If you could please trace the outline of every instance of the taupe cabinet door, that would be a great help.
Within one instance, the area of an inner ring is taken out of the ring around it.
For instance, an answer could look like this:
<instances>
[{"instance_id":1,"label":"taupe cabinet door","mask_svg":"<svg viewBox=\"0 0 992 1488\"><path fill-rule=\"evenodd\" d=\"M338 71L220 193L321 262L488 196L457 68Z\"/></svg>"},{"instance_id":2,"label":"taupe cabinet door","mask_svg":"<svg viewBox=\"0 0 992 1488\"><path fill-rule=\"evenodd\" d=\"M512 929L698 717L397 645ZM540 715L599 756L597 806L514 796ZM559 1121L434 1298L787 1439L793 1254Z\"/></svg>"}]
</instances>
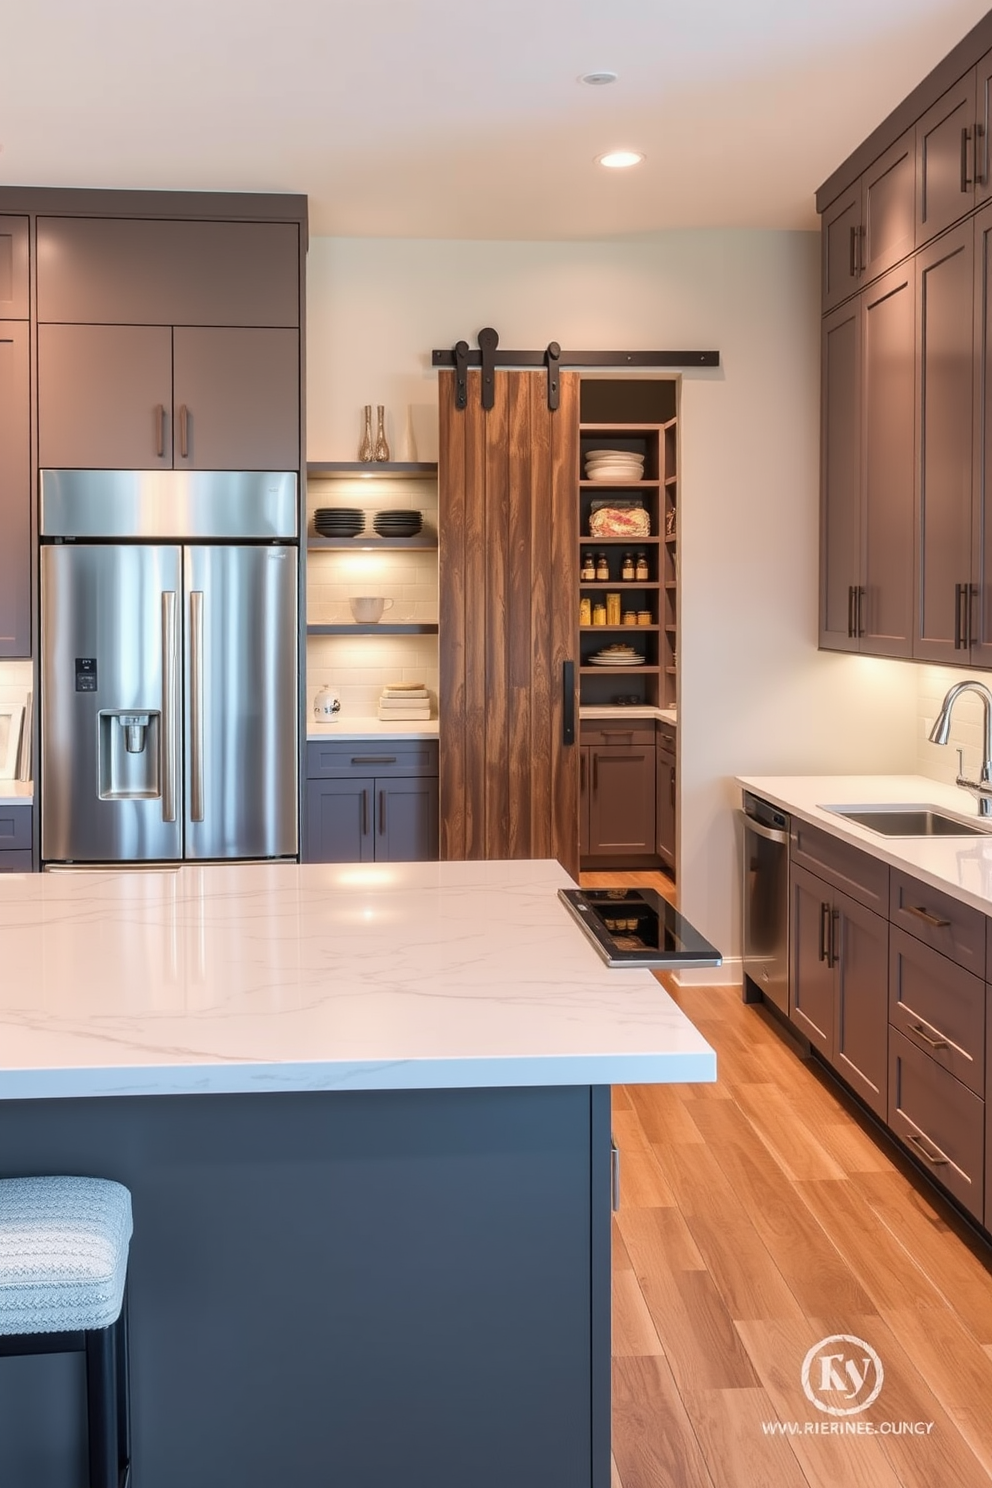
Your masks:
<instances>
[{"instance_id":1,"label":"taupe cabinet door","mask_svg":"<svg viewBox=\"0 0 992 1488\"><path fill-rule=\"evenodd\" d=\"M971 606L973 503L974 292L973 225L970 220L948 233L917 255L918 328L917 333L917 401L919 413L916 454L919 574L918 608L914 657L941 662L968 661Z\"/></svg>"},{"instance_id":2,"label":"taupe cabinet door","mask_svg":"<svg viewBox=\"0 0 992 1488\"><path fill-rule=\"evenodd\" d=\"M169 468L172 463L172 331L168 326L112 326L40 325L38 329L39 389L38 399L39 463L44 468L123 469Z\"/></svg>"},{"instance_id":3,"label":"taupe cabinet door","mask_svg":"<svg viewBox=\"0 0 992 1488\"><path fill-rule=\"evenodd\" d=\"M654 745L639 747L635 745L590 749L589 855L652 854L656 851L655 809L656 805L656 768Z\"/></svg>"},{"instance_id":4,"label":"taupe cabinet door","mask_svg":"<svg viewBox=\"0 0 992 1488\"><path fill-rule=\"evenodd\" d=\"M914 132L911 128L862 175L862 213L858 263L861 282L866 283L895 265L913 251L915 234L915 167Z\"/></svg>"},{"instance_id":5,"label":"taupe cabinet door","mask_svg":"<svg viewBox=\"0 0 992 1488\"><path fill-rule=\"evenodd\" d=\"M976 72L974 68L953 88L947 91L917 123L917 247L922 245L959 220L974 206L975 198Z\"/></svg>"},{"instance_id":6,"label":"taupe cabinet door","mask_svg":"<svg viewBox=\"0 0 992 1488\"><path fill-rule=\"evenodd\" d=\"M973 561L973 593L971 601L973 624L970 659L976 665L992 668L992 471L988 467L992 454L992 204L982 209L974 218L976 379L974 456L973 461L974 486Z\"/></svg>"},{"instance_id":7,"label":"taupe cabinet door","mask_svg":"<svg viewBox=\"0 0 992 1488\"><path fill-rule=\"evenodd\" d=\"M454 372L439 374L440 447L439 470L439 575L441 647L439 785L442 859L556 858L576 877L578 872L580 745L563 741L563 722L570 710L578 728L577 685L565 697L566 664L578 656L578 373L560 374L560 408L549 411L547 374L496 371L493 409L481 408L481 373L469 372L467 408L456 408Z\"/></svg>"},{"instance_id":8,"label":"taupe cabinet door","mask_svg":"<svg viewBox=\"0 0 992 1488\"><path fill-rule=\"evenodd\" d=\"M29 364L29 327L27 322L0 322L0 534L0 657L29 657L31 653L30 596L30 530L31 494Z\"/></svg>"},{"instance_id":9,"label":"taupe cabinet door","mask_svg":"<svg viewBox=\"0 0 992 1488\"><path fill-rule=\"evenodd\" d=\"M835 979L832 954L830 949L831 937L836 931L832 917L832 891L827 884L804 869L793 865L790 871L791 937L790 1017L815 1046L828 1057L832 1054L835 1001Z\"/></svg>"},{"instance_id":10,"label":"taupe cabinet door","mask_svg":"<svg viewBox=\"0 0 992 1488\"><path fill-rule=\"evenodd\" d=\"M833 1064L841 1075L882 1119L887 1116L888 1042L888 922L845 895L833 894L833 913L838 916L836 944L836 1001Z\"/></svg>"},{"instance_id":11,"label":"taupe cabinet door","mask_svg":"<svg viewBox=\"0 0 992 1488\"><path fill-rule=\"evenodd\" d=\"M37 227L39 321L93 324L244 326L299 326L300 317L299 276L299 232L297 224L144 219L39 217Z\"/></svg>"},{"instance_id":12,"label":"taupe cabinet door","mask_svg":"<svg viewBox=\"0 0 992 1488\"><path fill-rule=\"evenodd\" d=\"M29 312L28 218L19 216L0 216L0 320L27 320Z\"/></svg>"},{"instance_id":13,"label":"taupe cabinet door","mask_svg":"<svg viewBox=\"0 0 992 1488\"><path fill-rule=\"evenodd\" d=\"M300 465L299 332L285 329L204 328L177 326L173 333L173 462L176 469L261 469L292 470Z\"/></svg>"},{"instance_id":14,"label":"taupe cabinet door","mask_svg":"<svg viewBox=\"0 0 992 1488\"><path fill-rule=\"evenodd\" d=\"M821 443L821 574L819 642L825 648L855 651L861 647L855 632L855 588L861 584L861 500L862 304L857 297L825 317L822 325L821 380L822 414Z\"/></svg>"},{"instance_id":15,"label":"taupe cabinet door","mask_svg":"<svg viewBox=\"0 0 992 1488\"><path fill-rule=\"evenodd\" d=\"M858 271L862 209L860 180L828 208L822 219L822 251L823 309L828 310L844 301L857 290L859 283Z\"/></svg>"}]
</instances>

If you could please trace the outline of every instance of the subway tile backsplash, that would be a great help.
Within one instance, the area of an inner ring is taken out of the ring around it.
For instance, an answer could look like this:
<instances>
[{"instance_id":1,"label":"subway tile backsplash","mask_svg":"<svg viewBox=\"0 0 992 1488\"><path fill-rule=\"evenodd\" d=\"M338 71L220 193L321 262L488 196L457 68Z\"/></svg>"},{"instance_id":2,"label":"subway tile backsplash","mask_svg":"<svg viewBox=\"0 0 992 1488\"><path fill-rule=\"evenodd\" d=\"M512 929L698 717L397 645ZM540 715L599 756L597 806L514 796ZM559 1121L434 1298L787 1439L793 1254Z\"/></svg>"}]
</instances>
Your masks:
<instances>
[{"instance_id":1,"label":"subway tile backsplash","mask_svg":"<svg viewBox=\"0 0 992 1488\"><path fill-rule=\"evenodd\" d=\"M918 668L917 705L917 756L919 774L953 785L958 772L957 748L963 748L965 771L969 778L977 779L982 760L984 731L982 703L977 696L963 695L955 705L948 746L930 744L928 737L946 692L957 682L970 679L983 682L992 689L992 674L979 671L953 669L940 666L920 664ZM969 798L962 796L963 806L967 807Z\"/></svg>"}]
</instances>

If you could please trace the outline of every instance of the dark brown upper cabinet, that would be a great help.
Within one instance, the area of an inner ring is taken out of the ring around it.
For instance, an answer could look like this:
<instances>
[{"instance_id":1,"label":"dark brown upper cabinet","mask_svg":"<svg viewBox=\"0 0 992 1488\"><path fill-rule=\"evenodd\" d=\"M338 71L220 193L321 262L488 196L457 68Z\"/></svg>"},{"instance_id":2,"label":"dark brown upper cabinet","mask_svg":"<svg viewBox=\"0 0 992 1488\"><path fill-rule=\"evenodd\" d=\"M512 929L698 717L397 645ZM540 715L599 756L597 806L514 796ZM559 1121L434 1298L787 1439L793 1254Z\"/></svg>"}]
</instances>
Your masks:
<instances>
[{"instance_id":1,"label":"dark brown upper cabinet","mask_svg":"<svg viewBox=\"0 0 992 1488\"><path fill-rule=\"evenodd\" d=\"M951 663L969 661L972 605L974 358L974 224L968 220L921 251L916 258L918 318L916 364L918 421L916 442L918 590L914 656L918 659Z\"/></svg>"},{"instance_id":2,"label":"dark brown upper cabinet","mask_svg":"<svg viewBox=\"0 0 992 1488\"><path fill-rule=\"evenodd\" d=\"M916 129L917 205L916 244L921 246L968 214L976 204L978 186L975 173L984 188L987 173L985 125L978 117L978 70L974 68L943 96L919 119Z\"/></svg>"},{"instance_id":3,"label":"dark brown upper cabinet","mask_svg":"<svg viewBox=\"0 0 992 1488\"><path fill-rule=\"evenodd\" d=\"M171 468L172 464L172 329L166 326L105 326L41 325L38 329L39 464L44 468L125 469Z\"/></svg>"},{"instance_id":4,"label":"dark brown upper cabinet","mask_svg":"<svg viewBox=\"0 0 992 1488\"><path fill-rule=\"evenodd\" d=\"M30 581L30 523L31 501L29 358L29 328L27 322L9 321L0 324L0 534L0 657L29 657L31 653Z\"/></svg>"},{"instance_id":5,"label":"dark brown upper cabinet","mask_svg":"<svg viewBox=\"0 0 992 1488\"><path fill-rule=\"evenodd\" d=\"M206 328L178 326L173 331L173 462L176 469L262 469L293 470L300 462L299 334L296 330L268 328Z\"/></svg>"},{"instance_id":6,"label":"dark brown upper cabinet","mask_svg":"<svg viewBox=\"0 0 992 1488\"><path fill-rule=\"evenodd\" d=\"M823 319L823 344L821 470L821 580L819 639L822 647L888 656L911 656L913 643L914 381L915 296L912 260L884 276L857 298Z\"/></svg>"},{"instance_id":7,"label":"dark brown upper cabinet","mask_svg":"<svg viewBox=\"0 0 992 1488\"><path fill-rule=\"evenodd\" d=\"M992 203L980 210L974 221L975 301L974 325L976 362L973 467L972 590L968 611L970 622L970 661L975 665L992 668L992 473L986 467L992 455Z\"/></svg>"},{"instance_id":8,"label":"dark brown upper cabinet","mask_svg":"<svg viewBox=\"0 0 992 1488\"><path fill-rule=\"evenodd\" d=\"M15 216L0 216L0 320L27 320L29 313L29 221L27 217Z\"/></svg>"},{"instance_id":9,"label":"dark brown upper cabinet","mask_svg":"<svg viewBox=\"0 0 992 1488\"><path fill-rule=\"evenodd\" d=\"M915 178L914 133L911 129L883 154L823 215L823 309L828 310L889 269L913 251L915 236Z\"/></svg>"},{"instance_id":10,"label":"dark brown upper cabinet","mask_svg":"<svg viewBox=\"0 0 992 1488\"><path fill-rule=\"evenodd\" d=\"M39 321L93 324L157 324L197 326L294 327L300 326L299 229L296 223L39 217L37 227Z\"/></svg>"},{"instance_id":11,"label":"dark brown upper cabinet","mask_svg":"<svg viewBox=\"0 0 992 1488\"><path fill-rule=\"evenodd\" d=\"M293 469L299 466L300 436L299 371L299 332L285 328L39 325L39 455L42 468L80 468Z\"/></svg>"}]
</instances>

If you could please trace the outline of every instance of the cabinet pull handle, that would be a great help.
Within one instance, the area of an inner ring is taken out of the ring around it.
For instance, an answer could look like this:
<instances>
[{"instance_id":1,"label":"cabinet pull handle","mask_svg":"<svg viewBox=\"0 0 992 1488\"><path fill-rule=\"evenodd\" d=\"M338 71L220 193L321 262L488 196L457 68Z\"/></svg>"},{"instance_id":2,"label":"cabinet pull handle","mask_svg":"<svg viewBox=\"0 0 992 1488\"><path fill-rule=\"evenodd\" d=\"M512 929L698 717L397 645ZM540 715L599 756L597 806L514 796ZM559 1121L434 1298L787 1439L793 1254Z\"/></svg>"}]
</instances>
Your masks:
<instances>
[{"instance_id":1,"label":"cabinet pull handle","mask_svg":"<svg viewBox=\"0 0 992 1488\"><path fill-rule=\"evenodd\" d=\"M564 745L575 745L575 665L574 660L565 660L562 664L562 686L563 690L562 705L562 741Z\"/></svg>"},{"instance_id":2,"label":"cabinet pull handle","mask_svg":"<svg viewBox=\"0 0 992 1488\"><path fill-rule=\"evenodd\" d=\"M204 596L202 591L190 591L190 726L191 748L190 773L190 820L199 823L204 820L203 754L204 750L203 605Z\"/></svg>"},{"instance_id":3,"label":"cabinet pull handle","mask_svg":"<svg viewBox=\"0 0 992 1488\"><path fill-rule=\"evenodd\" d=\"M861 638L864 634L864 630L863 615L865 592L864 588L859 586L855 586L855 638Z\"/></svg>"},{"instance_id":4,"label":"cabinet pull handle","mask_svg":"<svg viewBox=\"0 0 992 1488\"><path fill-rule=\"evenodd\" d=\"M974 179L976 184L985 187L988 183L988 163L986 141L986 130L984 124L976 122L975 131L975 168Z\"/></svg>"},{"instance_id":5,"label":"cabinet pull handle","mask_svg":"<svg viewBox=\"0 0 992 1488\"><path fill-rule=\"evenodd\" d=\"M852 225L850 229L850 258L849 267L850 277L856 278L858 270L857 256L858 236L858 226Z\"/></svg>"},{"instance_id":6,"label":"cabinet pull handle","mask_svg":"<svg viewBox=\"0 0 992 1488\"><path fill-rule=\"evenodd\" d=\"M351 764L356 765L383 765L397 763L397 756L378 756L366 755L364 756L355 756L351 757Z\"/></svg>"},{"instance_id":7,"label":"cabinet pull handle","mask_svg":"<svg viewBox=\"0 0 992 1488\"><path fill-rule=\"evenodd\" d=\"M831 912L827 962L829 968L836 966L840 959L840 911L834 907Z\"/></svg>"},{"instance_id":8,"label":"cabinet pull handle","mask_svg":"<svg viewBox=\"0 0 992 1488\"><path fill-rule=\"evenodd\" d=\"M611 1133L611 1203L613 1212L618 1212L621 1206L620 1191L620 1151Z\"/></svg>"},{"instance_id":9,"label":"cabinet pull handle","mask_svg":"<svg viewBox=\"0 0 992 1488\"><path fill-rule=\"evenodd\" d=\"M362 789L362 835L367 837L369 830L369 792L367 787Z\"/></svg>"},{"instance_id":10,"label":"cabinet pull handle","mask_svg":"<svg viewBox=\"0 0 992 1488\"><path fill-rule=\"evenodd\" d=\"M179 411L180 433L180 454L183 459L188 458L188 410L186 405L182 404Z\"/></svg>"},{"instance_id":11,"label":"cabinet pull handle","mask_svg":"<svg viewBox=\"0 0 992 1488\"><path fill-rule=\"evenodd\" d=\"M920 1038L930 1047L934 1049L948 1048L948 1040L941 1038L935 1039L929 1036L922 1024L918 1023L910 1026L910 1030Z\"/></svg>"},{"instance_id":12,"label":"cabinet pull handle","mask_svg":"<svg viewBox=\"0 0 992 1488\"><path fill-rule=\"evenodd\" d=\"M828 941L831 907L828 902L822 902L820 908L820 919L818 958L821 962L826 961L830 965L829 956Z\"/></svg>"},{"instance_id":13,"label":"cabinet pull handle","mask_svg":"<svg viewBox=\"0 0 992 1488\"><path fill-rule=\"evenodd\" d=\"M162 816L164 822L170 823L176 821L176 779L177 757L175 730L178 712L177 699L177 595L175 591L164 591L162 595L163 679L163 699L161 720L162 738L161 750L162 764Z\"/></svg>"},{"instance_id":14,"label":"cabinet pull handle","mask_svg":"<svg viewBox=\"0 0 992 1488\"><path fill-rule=\"evenodd\" d=\"M854 638L855 631L854 628L854 586L849 586L848 599L848 621L847 632L849 638Z\"/></svg>"},{"instance_id":15,"label":"cabinet pull handle","mask_svg":"<svg viewBox=\"0 0 992 1488\"><path fill-rule=\"evenodd\" d=\"M934 1166L946 1165L950 1160L936 1148L937 1156L930 1151L919 1136L913 1133L908 1133L905 1140L916 1148L927 1162Z\"/></svg>"},{"instance_id":16,"label":"cabinet pull handle","mask_svg":"<svg viewBox=\"0 0 992 1488\"><path fill-rule=\"evenodd\" d=\"M961 131L961 148L960 169L961 173L960 188L962 193L966 193L972 182L968 175L968 147L971 137L971 132L965 125Z\"/></svg>"},{"instance_id":17,"label":"cabinet pull handle","mask_svg":"<svg viewBox=\"0 0 992 1488\"><path fill-rule=\"evenodd\" d=\"M384 836L386 829L386 793L384 789L380 789L379 794L379 835Z\"/></svg>"},{"instance_id":18,"label":"cabinet pull handle","mask_svg":"<svg viewBox=\"0 0 992 1488\"><path fill-rule=\"evenodd\" d=\"M602 732L604 739L625 738L633 739L634 733L634 729L626 730L604 730Z\"/></svg>"},{"instance_id":19,"label":"cabinet pull handle","mask_svg":"<svg viewBox=\"0 0 992 1488\"><path fill-rule=\"evenodd\" d=\"M165 428L166 412L163 404L156 405L155 415L155 419L157 434L156 453L159 458L163 457L165 452Z\"/></svg>"},{"instance_id":20,"label":"cabinet pull handle","mask_svg":"<svg viewBox=\"0 0 992 1488\"><path fill-rule=\"evenodd\" d=\"M906 912L920 919L933 928L948 928L952 921L934 914L921 906L906 905L905 908Z\"/></svg>"},{"instance_id":21,"label":"cabinet pull handle","mask_svg":"<svg viewBox=\"0 0 992 1488\"><path fill-rule=\"evenodd\" d=\"M955 589L955 633L954 650L961 650L968 649L970 643L968 633L970 629L970 586L966 584L956 584Z\"/></svg>"},{"instance_id":22,"label":"cabinet pull handle","mask_svg":"<svg viewBox=\"0 0 992 1488\"><path fill-rule=\"evenodd\" d=\"M674 766L670 766L670 793L671 805L674 809L676 805L676 770Z\"/></svg>"}]
</instances>

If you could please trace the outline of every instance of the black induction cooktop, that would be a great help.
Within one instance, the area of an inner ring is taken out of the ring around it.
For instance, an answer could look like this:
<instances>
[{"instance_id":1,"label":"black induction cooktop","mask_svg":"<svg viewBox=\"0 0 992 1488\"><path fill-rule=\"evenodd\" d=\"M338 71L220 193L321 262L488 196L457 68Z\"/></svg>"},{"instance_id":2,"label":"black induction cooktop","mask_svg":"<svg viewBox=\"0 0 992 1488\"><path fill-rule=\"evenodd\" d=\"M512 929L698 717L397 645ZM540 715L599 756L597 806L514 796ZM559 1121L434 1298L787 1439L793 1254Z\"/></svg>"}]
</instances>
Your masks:
<instances>
[{"instance_id":1,"label":"black induction cooktop","mask_svg":"<svg viewBox=\"0 0 992 1488\"><path fill-rule=\"evenodd\" d=\"M645 967L655 970L687 966L714 967L722 965L722 956L667 900L650 888L591 890L560 889L557 894L609 967Z\"/></svg>"}]
</instances>

